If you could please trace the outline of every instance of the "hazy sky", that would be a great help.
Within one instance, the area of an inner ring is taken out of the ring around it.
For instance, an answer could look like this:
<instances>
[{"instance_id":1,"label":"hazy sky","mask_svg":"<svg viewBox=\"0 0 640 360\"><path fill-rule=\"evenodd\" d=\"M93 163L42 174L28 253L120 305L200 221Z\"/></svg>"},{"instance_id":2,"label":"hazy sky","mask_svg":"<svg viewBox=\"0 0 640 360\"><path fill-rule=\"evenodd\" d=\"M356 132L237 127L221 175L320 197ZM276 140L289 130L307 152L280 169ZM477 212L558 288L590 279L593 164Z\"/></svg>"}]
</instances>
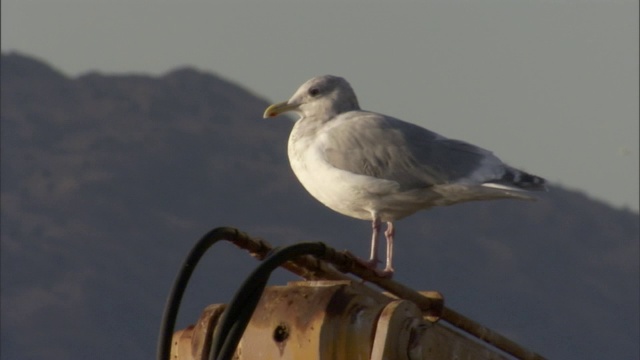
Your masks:
<instances>
[{"instance_id":1,"label":"hazy sky","mask_svg":"<svg viewBox=\"0 0 640 360\"><path fill-rule=\"evenodd\" d=\"M235 82L270 101L284 101L309 77L327 73L343 76L352 83L363 108L392 115L419 124L444 135L468 141L490 149L508 163L617 206L638 210L639 182L638 0L578 1L378 1L188 1L2 0L1 22L2 52L15 50L40 58L72 77L86 72L160 74L180 66L194 66Z\"/></svg>"}]
</instances>

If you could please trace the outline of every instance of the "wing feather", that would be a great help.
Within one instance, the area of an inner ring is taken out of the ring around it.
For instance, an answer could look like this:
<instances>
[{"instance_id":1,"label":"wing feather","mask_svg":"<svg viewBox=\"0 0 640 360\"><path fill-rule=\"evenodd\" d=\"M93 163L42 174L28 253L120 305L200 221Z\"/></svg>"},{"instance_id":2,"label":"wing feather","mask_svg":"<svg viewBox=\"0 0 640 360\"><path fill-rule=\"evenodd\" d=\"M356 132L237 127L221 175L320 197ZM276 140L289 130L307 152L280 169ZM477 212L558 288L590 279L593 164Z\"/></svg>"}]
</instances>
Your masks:
<instances>
[{"instance_id":1,"label":"wing feather","mask_svg":"<svg viewBox=\"0 0 640 360\"><path fill-rule=\"evenodd\" d=\"M324 149L326 160L334 167L354 173L398 182L403 189L426 187L442 184L469 181L480 183L490 180L504 172L504 164L489 151L462 141L449 139L413 124L394 118L374 113L361 111L350 111L330 120L334 123L324 129Z\"/></svg>"}]
</instances>

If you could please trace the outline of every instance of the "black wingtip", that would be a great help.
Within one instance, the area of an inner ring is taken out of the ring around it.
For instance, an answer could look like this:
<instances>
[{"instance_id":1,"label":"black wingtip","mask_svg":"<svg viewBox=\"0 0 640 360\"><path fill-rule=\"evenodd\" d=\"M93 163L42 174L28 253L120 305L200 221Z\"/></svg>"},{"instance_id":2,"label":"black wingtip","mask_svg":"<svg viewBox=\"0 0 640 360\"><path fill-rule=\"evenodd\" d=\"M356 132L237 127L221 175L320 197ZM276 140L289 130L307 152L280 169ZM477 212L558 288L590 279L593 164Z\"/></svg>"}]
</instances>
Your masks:
<instances>
[{"instance_id":1,"label":"black wingtip","mask_svg":"<svg viewBox=\"0 0 640 360\"><path fill-rule=\"evenodd\" d=\"M544 178L537 176L515 169L510 168L506 172L502 178L497 182L505 185L512 186L525 190L530 191L549 191L546 185L546 181Z\"/></svg>"}]
</instances>

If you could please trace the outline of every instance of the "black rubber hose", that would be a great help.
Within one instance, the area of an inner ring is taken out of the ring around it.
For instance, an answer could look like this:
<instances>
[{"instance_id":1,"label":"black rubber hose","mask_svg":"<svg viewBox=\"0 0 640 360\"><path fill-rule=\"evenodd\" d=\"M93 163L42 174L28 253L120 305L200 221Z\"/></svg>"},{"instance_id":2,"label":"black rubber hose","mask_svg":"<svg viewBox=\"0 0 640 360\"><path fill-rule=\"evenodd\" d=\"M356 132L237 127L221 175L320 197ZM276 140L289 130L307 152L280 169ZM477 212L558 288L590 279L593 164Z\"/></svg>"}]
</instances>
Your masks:
<instances>
[{"instance_id":1,"label":"black rubber hose","mask_svg":"<svg viewBox=\"0 0 640 360\"><path fill-rule=\"evenodd\" d=\"M189 280L199 261L208 249L220 240L226 239L229 240L239 237L241 233L237 229L226 227L220 227L210 231L201 238L196 244L186 258L175 280L165 305L162 319L157 347L157 360L170 360L171 342L178 313L180 304Z\"/></svg>"}]
</instances>

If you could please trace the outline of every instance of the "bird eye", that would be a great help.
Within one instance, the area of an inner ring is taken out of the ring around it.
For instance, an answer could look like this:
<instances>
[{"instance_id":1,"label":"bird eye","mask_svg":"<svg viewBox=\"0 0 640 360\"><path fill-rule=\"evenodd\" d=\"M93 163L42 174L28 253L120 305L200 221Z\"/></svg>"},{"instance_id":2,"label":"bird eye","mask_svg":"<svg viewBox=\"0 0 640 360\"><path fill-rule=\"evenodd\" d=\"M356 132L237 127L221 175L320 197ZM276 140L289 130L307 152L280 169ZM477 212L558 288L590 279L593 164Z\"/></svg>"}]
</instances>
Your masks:
<instances>
[{"instance_id":1,"label":"bird eye","mask_svg":"<svg viewBox=\"0 0 640 360\"><path fill-rule=\"evenodd\" d=\"M321 91L317 88L313 88L309 89L308 93L313 97L317 96L320 92Z\"/></svg>"}]
</instances>

